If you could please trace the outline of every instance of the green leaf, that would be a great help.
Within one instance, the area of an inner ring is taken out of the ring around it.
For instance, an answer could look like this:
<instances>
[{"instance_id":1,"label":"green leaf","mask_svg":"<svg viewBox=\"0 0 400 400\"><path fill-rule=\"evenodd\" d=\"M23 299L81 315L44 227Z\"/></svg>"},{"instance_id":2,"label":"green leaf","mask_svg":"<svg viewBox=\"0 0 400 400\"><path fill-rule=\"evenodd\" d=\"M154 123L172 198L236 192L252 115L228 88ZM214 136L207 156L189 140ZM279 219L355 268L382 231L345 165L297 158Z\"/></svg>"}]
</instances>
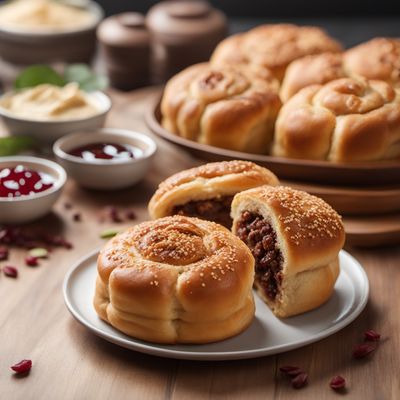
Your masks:
<instances>
[{"instance_id":1,"label":"green leaf","mask_svg":"<svg viewBox=\"0 0 400 400\"><path fill-rule=\"evenodd\" d=\"M29 87L33 87L42 84L50 84L58 86L64 86L65 82L64 78L55 71L55 70L48 66L44 65L32 65L21 72L21 73L17 78L14 84L16 89L20 89Z\"/></svg>"},{"instance_id":2,"label":"green leaf","mask_svg":"<svg viewBox=\"0 0 400 400\"><path fill-rule=\"evenodd\" d=\"M65 67L64 75L67 82L77 82L81 89L88 92L98 90L104 90L108 85L108 79L104 76L95 74L88 65L84 64L72 64Z\"/></svg>"},{"instance_id":3,"label":"green leaf","mask_svg":"<svg viewBox=\"0 0 400 400\"><path fill-rule=\"evenodd\" d=\"M115 229L107 229L100 233L100 237L104 239L112 238L113 237L119 233L119 231Z\"/></svg>"},{"instance_id":4,"label":"green leaf","mask_svg":"<svg viewBox=\"0 0 400 400\"><path fill-rule=\"evenodd\" d=\"M0 138L0 157L16 155L22 151L31 149L35 147L35 141L33 138L24 136L11 136L5 137Z\"/></svg>"}]
</instances>

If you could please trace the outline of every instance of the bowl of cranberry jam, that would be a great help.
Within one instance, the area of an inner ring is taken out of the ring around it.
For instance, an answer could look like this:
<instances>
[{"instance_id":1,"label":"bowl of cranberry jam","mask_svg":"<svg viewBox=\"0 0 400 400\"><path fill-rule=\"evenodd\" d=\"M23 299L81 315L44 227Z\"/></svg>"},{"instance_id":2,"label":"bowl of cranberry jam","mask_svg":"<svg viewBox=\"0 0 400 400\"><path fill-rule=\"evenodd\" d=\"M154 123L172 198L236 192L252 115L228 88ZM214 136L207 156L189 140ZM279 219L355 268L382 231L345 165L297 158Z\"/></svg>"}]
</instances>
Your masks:
<instances>
[{"instance_id":1,"label":"bowl of cranberry jam","mask_svg":"<svg viewBox=\"0 0 400 400\"><path fill-rule=\"evenodd\" d=\"M66 174L63 168L54 162L42 158L22 156L15 156L13 157L2 157L0 160L0 223L24 223L42 217L50 211L55 201L57 200L66 181Z\"/></svg>"},{"instance_id":2,"label":"bowl of cranberry jam","mask_svg":"<svg viewBox=\"0 0 400 400\"><path fill-rule=\"evenodd\" d=\"M0 169L0 197L17 197L29 195L42 192L52 187L53 187L55 179L49 174L42 172L40 172L25 166L22 164L1 168Z\"/></svg>"},{"instance_id":3,"label":"bowl of cranberry jam","mask_svg":"<svg viewBox=\"0 0 400 400\"><path fill-rule=\"evenodd\" d=\"M91 143L81 146L75 147L68 151L68 155L69 154L73 156L82 158L87 161L100 160L127 160L136 158L142 155L142 150L136 147L131 146L131 145L115 143L105 142L97 142L95 143Z\"/></svg>"},{"instance_id":4,"label":"bowl of cranberry jam","mask_svg":"<svg viewBox=\"0 0 400 400\"><path fill-rule=\"evenodd\" d=\"M53 151L61 165L67 170L68 175L76 181L81 186L92 189L107 190L121 189L132 186L144 177L149 167L156 150L156 144L151 138L144 134L128 130L107 128L93 131L84 131L72 133L57 140L53 147Z\"/></svg>"}]
</instances>

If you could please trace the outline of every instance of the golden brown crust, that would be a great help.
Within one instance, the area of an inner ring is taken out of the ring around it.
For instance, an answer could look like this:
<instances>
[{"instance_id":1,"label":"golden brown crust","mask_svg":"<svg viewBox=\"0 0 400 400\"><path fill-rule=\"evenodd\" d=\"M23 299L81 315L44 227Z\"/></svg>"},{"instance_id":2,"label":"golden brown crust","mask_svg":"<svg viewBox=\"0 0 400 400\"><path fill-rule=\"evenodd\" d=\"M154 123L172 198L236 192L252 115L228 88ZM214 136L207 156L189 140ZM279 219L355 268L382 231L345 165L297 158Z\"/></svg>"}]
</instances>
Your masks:
<instances>
[{"instance_id":1,"label":"golden brown crust","mask_svg":"<svg viewBox=\"0 0 400 400\"><path fill-rule=\"evenodd\" d=\"M344 54L344 67L350 76L354 76L358 75L373 80L382 80L394 86L400 86L400 39L379 37L366 42L347 50Z\"/></svg>"},{"instance_id":2,"label":"golden brown crust","mask_svg":"<svg viewBox=\"0 0 400 400\"><path fill-rule=\"evenodd\" d=\"M285 102L300 90L305 87L316 84L324 84L330 81L341 78L347 77L343 68L342 57L342 53L324 53L322 54L307 56L293 61L288 67L285 74L280 91L280 95L283 102Z\"/></svg>"},{"instance_id":3,"label":"golden brown crust","mask_svg":"<svg viewBox=\"0 0 400 400\"><path fill-rule=\"evenodd\" d=\"M233 36L226 39L219 44L213 54L211 60L212 64L219 65L256 64L268 69L281 81L283 77L285 70L289 63L296 59L307 55L324 53L325 52L338 52L342 51L341 45L318 27L306 26L298 26L290 24L272 24L270 25L261 25L245 33Z\"/></svg>"},{"instance_id":4,"label":"golden brown crust","mask_svg":"<svg viewBox=\"0 0 400 400\"><path fill-rule=\"evenodd\" d=\"M272 140L274 123L281 104L278 93L278 83L269 73L256 66L242 67L238 66L234 67L226 66L214 67L207 63L193 65L177 74L167 83L161 103L162 123L164 128L182 137L202 143L224 148L255 153L267 153Z\"/></svg>"},{"instance_id":5,"label":"golden brown crust","mask_svg":"<svg viewBox=\"0 0 400 400\"><path fill-rule=\"evenodd\" d=\"M158 188L151 199L148 208L151 218L155 219L171 215L174 207L191 201L212 199L227 196L232 196L241 191L254 187L268 184L273 185L279 184L278 178L270 171L251 162L238 160L210 163L179 172L173 175L160 183Z\"/></svg>"},{"instance_id":6,"label":"golden brown crust","mask_svg":"<svg viewBox=\"0 0 400 400\"><path fill-rule=\"evenodd\" d=\"M345 78L332 81L324 85L315 85L304 88L289 100L282 108L277 120L273 150L274 155L287 157L338 161L343 162L391 159L400 157L400 90L395 90L388 84L382 81L369 81L362 79Z\"/></svg>"},{"instance_id":7,"label":"golden brown crust","mask_svg":"<svg viewBox=\"0 0 400 400\"><path fill-rule=\"evenodd\" d=\"M132 228L110 240L100 253L98 260L98 276L94 301L95 309L100 317L126 334L145 340L161 343L203 343L221 340L239 333L249 325L254 315L254 304L251 290L254 274L254 259L246 246L226 229L214 223L193 218L174 216L143 223Z\"/></svg>"},{"instance_id":8,"label":"golden brown crust","mask_svg":"<svg viewBox=\"0 0 400 400\"><path fill-rule=\"evenodd\" d=\"M269 304L276 315L281 316L289 316L312 309L320 305L330 297L338 274L337 256L344 244L345 236L343 225L340 216L326 203L321 199L304 192L281 186L274 187L265 186L248 190L236 195L232 203L233 233L237 234L237 222L245 211L258 214L265 218L276 233L277 245L283 257L281 289L273 302L264 295L261 297ZM256 285L261 293L262 288Z\"/></svg>"}]
</instances>

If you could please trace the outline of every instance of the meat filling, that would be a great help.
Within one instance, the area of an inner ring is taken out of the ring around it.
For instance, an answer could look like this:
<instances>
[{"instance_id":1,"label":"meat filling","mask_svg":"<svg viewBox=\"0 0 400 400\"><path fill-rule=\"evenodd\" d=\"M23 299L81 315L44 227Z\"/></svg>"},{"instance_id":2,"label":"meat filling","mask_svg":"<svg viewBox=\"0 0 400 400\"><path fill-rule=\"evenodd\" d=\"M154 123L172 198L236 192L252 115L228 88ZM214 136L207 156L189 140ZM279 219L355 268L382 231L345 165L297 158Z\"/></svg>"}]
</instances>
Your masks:
<instances>
[{"instance_id":1,"label":"meat filling","mask_svg":"<svg viewBox=\"0 0 400 400\"><path fill-rule=\"evenodd\" d=\"M282 280L282 268L283 258L276 242L276 234L269 223L260 215L245 211L237 222L237 234L241 240L245 242L250 249L255 259L255 279L262 287L267 297L273 301L276 297L280 289L280 285Z\"/></svg>"},{"instance_id":2,"label":"meat filling","mask_svg":"<svg viewBox=\"0 0 400 400\"><path fill-rule=\"evenodd\" d=\"M195 217L216 222L230 229L232 225L232 220L230 216L230 212L233 196L220 196L222 197L204 200L192 201L182 205L175 206L172 211L173 215L182 215L191 217Z\"/></svg>"}]
</instances>

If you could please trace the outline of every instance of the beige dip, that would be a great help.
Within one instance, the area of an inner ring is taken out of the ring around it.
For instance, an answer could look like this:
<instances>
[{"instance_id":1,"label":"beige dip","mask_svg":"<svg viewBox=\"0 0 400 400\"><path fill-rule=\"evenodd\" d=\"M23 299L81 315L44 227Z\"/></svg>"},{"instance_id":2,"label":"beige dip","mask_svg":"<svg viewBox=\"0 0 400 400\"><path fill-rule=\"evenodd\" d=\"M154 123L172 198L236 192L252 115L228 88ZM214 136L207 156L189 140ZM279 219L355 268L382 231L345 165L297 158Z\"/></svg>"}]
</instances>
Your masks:
<instances>
[{"instance_id":1,"label":"beige dip","mask_svg":"<svg viewBox=\"0 0 400 400\"><path fill-rule=\"evenodd\" d=\"M86 93L80 90L76 83L70 83L63 87L60 87L48 84L44 84L12 93L6 94L0 99L0 107L6 110L17 117L33 120L73 120L86 118L98 114L100 111Z\"/></svg>"},{"instance_id":2,"label":"beige dip","mask_svg":"<svg viewBox=\"0 0 400 400\"><path fill-rule=\"evenodd\" d=\"M95 22L96 17L90 12L84 9L71 6L50 0L15 0L10 3L0 7L0 27L27 32L59 32L80 29L89 26Z\"/></svg>"}]
</instances>

